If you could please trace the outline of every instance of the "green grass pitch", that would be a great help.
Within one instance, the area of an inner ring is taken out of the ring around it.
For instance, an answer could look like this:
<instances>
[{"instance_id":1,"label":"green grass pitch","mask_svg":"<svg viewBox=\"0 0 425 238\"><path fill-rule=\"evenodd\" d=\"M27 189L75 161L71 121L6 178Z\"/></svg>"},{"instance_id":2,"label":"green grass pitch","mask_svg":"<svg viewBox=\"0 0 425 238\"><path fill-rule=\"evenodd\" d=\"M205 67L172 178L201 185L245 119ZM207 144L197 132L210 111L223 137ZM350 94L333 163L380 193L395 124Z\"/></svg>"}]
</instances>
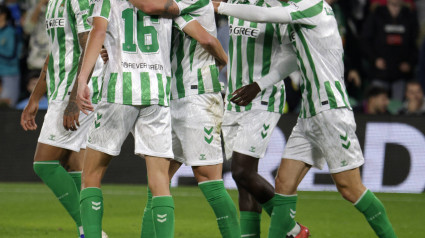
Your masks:
<instances>
[{"instance_id":1,"label":"green grass pitch","mask_svg":"<svg viewBox=\"0 0 425 238\"><path fill-rule=\"evenodd\" d=\"M47 237L70 238L77 238L76 229L73 222L47 187L40 183L0 183L0 237L27 238L43 238ZM331 237L344 238L359 238L376 237L361 214L350 204L342 199L338 193L332 192L300 192L297 209L297 220L310 228L313 238ZM140 228L143 210L146 200L146 186L130 185L105 185L103 188L105 208L103 222L103 229L109 234L110 238L125 238L140 237ZM175 238L216 238L220 237L213 212L197 187L180 187L171 189L175 200ZM425 194L377 194L386 207L390 218L399 237L425 237ZM267 237L270 218L263 212L262 221L262 237ZM231 197L237 202L237 191L230 190Z\"/></svg>"}]
</instances>

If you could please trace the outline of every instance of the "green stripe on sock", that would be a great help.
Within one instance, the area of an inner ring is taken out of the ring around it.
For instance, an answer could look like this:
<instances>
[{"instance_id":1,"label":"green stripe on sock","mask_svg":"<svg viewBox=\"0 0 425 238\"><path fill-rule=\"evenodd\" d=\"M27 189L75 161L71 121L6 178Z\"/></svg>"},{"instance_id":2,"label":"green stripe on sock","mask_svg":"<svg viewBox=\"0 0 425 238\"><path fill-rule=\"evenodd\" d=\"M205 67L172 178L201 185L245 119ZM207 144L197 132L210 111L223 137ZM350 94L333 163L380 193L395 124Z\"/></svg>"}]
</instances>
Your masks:
<instances>
[{"instance_id":1,"label":"green stripe on sock","mask_svg":"<svg viewBox=\"0 0 425 238\"><path fill-rule=\"evenodd\" d=\"M287 196L276 194L273 198L274 208L273 206L273 211L271 216L271 220L269 232L269 237L286 237L286 234L290 231L295 227L296 223L294 219L296 211L297 196Z\"/></svg>"},{"instance_id":2,"label":"green stripe on sock","mask_svg":"<svg viewBox=\"0 0 425 238\"><path fill-rule=\"evenodd\" d=\"M95 188L89 187L91 188L86 188L81 191L80 199L80 203L81 217L83 225L85 237L101 237L102 231L102 227L103 207L104 207L103 203L103 199L102 190L99 188Z\"/></svg>"},{"instance_id":3,"label":"green stripe on sock","mask_svg":"<svg viewBox=\"0 0 425 238\"><path fill-rule=\"evenodd\" d=\"M69 172L69 173L73 180L76 186L78 192L80 192L81 188L81 173L83 172L79 171L77 172Z\"/></svg>"},{"instance_id":4,"label":"green stripe on sock","mask_svg":"<svg viewBox=\"0 0 425 238\"><path fill-rule=\"evenodd\" d=\"M81 221L79 205L79 193L72 178L68 172L59 164L59 161L45 161L41 162L34 162L33 167L35 172L52 191L64 207L75 222L77 226L81 226Z\"/></svg>"},{"instance_id":5,"label":"green stripe on sock","mask_svg":"<svg viewBox=\"0 0 425 238\"><path fill-rule=\"evenodd\" d=\"M152 194L148 186L147 187L147 200L146 207L145 207L142 221L141 236L142 238L155 237L155 233L153 220L152 207Z\"/></svg>"},{"instance_id":6,"label":"green stripe on sock","mask_svg":"<svg viewBox=\"0 0 425 238\"><path fill-rule=\"evenodd\" d=\"M265 203L261 204L261 205L268 215L271 216L273 209L273 198L271 199Z\"/></svg>"},{"instance_id":7,"label":"green stripe on sock","mask_svg":"<svg viewBox=\"0 0 425 238\"><path fill-rule=\"evenodd\" d=\"M260 238L261 230L261 213L245 211L240 211L240 218L241 236L244 237L256 238Z\"/></svg>"},{"instance_id":8,"label":"green stripe on sock","mask_svg":"<svg viewBox=\"0 0 425 238\"><path fill-rule=\"evenodd\" d=\"M156 235L156 238L174 238L174 202L172 196L158 196L152 198L152 212L154 227Z\"/></svg>"},{"instance_id":9,"label":"green stripe on sock","mask_svg":"<svg viewBox=\"0 0 425 238\"><path fill-rule=\"evenodd\" d=\"M235 206L231 198L225 189L224 184L222 180L218 180L214 181L209 181L201 183L198 185L208 202L212 208L216 216L219 229L222 237L227 238L241 238L241 233L240 228L237 216L237 211Z\"/></svg>"},{"instance_id":10,"label":"green stripe on sock","mask_svg":"<svg viewBox=\"0 0 425 238\"><path fill-rule=\"evenodd\" d=\"M355 206L365 217L369 224L376 233L378 237L391 238L395 238L397 237L386 213L384 205L381 202L371 191L367 190L363 196L356 202Z\"/></svg>"}]
</instances>

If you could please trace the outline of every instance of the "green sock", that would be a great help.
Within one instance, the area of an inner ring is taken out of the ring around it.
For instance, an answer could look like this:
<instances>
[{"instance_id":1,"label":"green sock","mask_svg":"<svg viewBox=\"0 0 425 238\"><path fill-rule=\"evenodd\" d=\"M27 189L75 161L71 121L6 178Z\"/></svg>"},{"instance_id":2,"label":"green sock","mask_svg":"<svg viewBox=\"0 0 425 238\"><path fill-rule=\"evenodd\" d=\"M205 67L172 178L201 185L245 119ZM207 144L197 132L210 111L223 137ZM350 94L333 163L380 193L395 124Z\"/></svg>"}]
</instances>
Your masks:
<instances>
[{"instance_id":1,"label":"green sock","mask_svg":"<svg viewBox=\"0 0 425 238\"><path fill-rule=\"evenodd\" d=\"M240 221L241 233L242 237L245 237L260 238L261 228L260 230L261 218L261 213L246 211L240 211Z\"/></svg>"},{"instance_id":2,"label":"green sock","mask_svg":"<svg viewBox=\"0 0 425 238\"><path fill-rule=\"evenodd\" d=\"M197 184L201 190L212 208L215 214L220 232L223 238L241 238L241 232L238 220L236 208L231 198L225 189L224 184L222 180L217 180L213 181L208 181Z\"/></svg>"},{"instance_id":3,"label":"green sock","mask_svg":"<svg viewBox=\"0 0 425 238\"><path fill-rule=\"evenodd\" d=\"M294 219L295 217L296 209L297 195L286 195L276 194L273 198L273 202L274 204L269 231L269 238L275 238L286 237L287 233L295 227L296 223Z\"/></svg>"},{"instance_id":4,"label":"green sock","mask_svg":"<svg viewBox=\"0 0 425 238\"><path fill-rule=\"evenodd\" d=\"M155 238L155 234L153 221L152 210L152 194L148 186L147 187L147 193L148 197L146 207L145 207L142 221L141 238Z\"/></svg>"},{"instance_id":5,"label":"green sock","mask_svg":"<svg viewBox=\"0 0 425 238\"><path fill-rule=\"evenodd\" d=\"M172 196L156 196L152 198L152 216L154 225L155 235L156 238L174 238L174 202Z\"/></svg>"},{"instance_id":6,"label":"green sock","mask_svg":"<svg viewBox=\"0 0 425 238\"><path fill-rule=\"evenodd\" d=\"M85 238L102 238L102 229L103 203L103 197L101 188L92 187L82 189L81 194L81 199L80 204L81 210L81 214L83 225Z\"/></svg>"},{"instance_id":7,"label":"green sock","mask_svg":"<svg viewBox=\"0 0 425 238\"><path fill-rule=\"evenodd\" d=\"M77 188L77 190L80 194L81 188L81 173L83 172L79 171L74 171L76 172L69 172L70 175L74 181L75 184Z\"/></svg>"},{"instance_id":8,"label":"green sock","mask_svg":"<svg viewBox=\"0 0 425 238\"><path fill-rule=\"evenodd\" d=\"M397 237L389 220L383 205L377 197L370 191L367 189L360 199L354 204L357 209L363 214L370 225L377 235L381 238L395 238Z\"/></svg>"},{"instance_id":9,"label":"green sock","mask_svg":"<svg viewBox=\"0 0 425 238\"><path fill-rule=\"evenodd\" d=\"M60 202L65 208L72 218L76 224L78 229L82 225L80 213L79 200L79 193L73 179L70 175L59 163L59 161L38 161L33 163L33 167L35 172L42 180L53 192Z\"/></svg>"},{"instance_id":10,"label":"green sock","mask_svg":"<svg viewBox=\"0 0 425 238\"><path fill-rule=\"evenodd\" d=\"M273 209L273 198L270 199L270 200L262 204L261 205L265 211L266 211L269 216L271 216Z\"/></svg>"}]
</instances>

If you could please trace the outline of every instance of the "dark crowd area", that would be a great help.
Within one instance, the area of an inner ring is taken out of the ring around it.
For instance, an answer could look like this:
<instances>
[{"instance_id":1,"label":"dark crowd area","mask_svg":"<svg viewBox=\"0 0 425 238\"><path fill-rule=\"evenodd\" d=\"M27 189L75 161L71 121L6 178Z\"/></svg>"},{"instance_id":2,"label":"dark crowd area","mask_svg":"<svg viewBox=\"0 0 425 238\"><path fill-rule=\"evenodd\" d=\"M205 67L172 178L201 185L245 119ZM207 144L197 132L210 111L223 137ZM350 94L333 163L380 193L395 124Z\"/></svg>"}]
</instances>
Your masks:
<instances>
[{"instance_id":1,"label":"dark crowd area","mask_svg":"<svg viewBox=\"0 0 425 238\"><path fill-rule=\"evenodd\" d=\"M355 112L367 114L386 114L425 115L425 0L326 0L332 7L339 26L339 30L345 50L344 58L345 66L345 82L352 106ZM49 51L49 45L45 25L45 13L48 0L0 0L0 110L9 108L22 109L26 106L30 94L36 83L45 59ZM301 98L299 92L300 73L294 72L289 78L285 79L287 94L287 101L286 112L298 113ZM229 30L226 17L217 16L218 38L227 51ZM48 99L44 98L40 103L40 109L46 109ZM221 74L221 80L225 83L225 69Z\"/></svg>"}]
</instances>

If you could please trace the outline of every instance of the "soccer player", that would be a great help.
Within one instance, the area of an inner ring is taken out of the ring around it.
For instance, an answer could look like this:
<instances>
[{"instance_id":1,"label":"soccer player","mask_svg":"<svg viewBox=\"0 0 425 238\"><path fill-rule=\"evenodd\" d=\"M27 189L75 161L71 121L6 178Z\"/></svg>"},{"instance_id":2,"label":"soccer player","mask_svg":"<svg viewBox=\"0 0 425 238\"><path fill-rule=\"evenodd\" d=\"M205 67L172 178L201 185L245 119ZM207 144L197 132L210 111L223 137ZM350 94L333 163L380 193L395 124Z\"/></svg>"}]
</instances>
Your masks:
<instances>
[{"instance_id":1,"label":"soccer player","mask_svg":"<svg viewBox=\"0 0 425 238\"><path fill-rule=\"evenodd\" d=\"M83 224L86 238L99 238L101 233L103 209L103 197L100 187L102 179L113 156L117 156L120 152L122 144L131 130L135 138L135 154L145 157L147 169L149 185L153 195L152 204L152 210L156 237L161 238L173 237L174 231L174 201L170 194L168 173L169 165L169 158L173 158L171 136L171 120L168 106L171 78L170 50L171 44L171 30L172 20L155 16L150 16L135 8L129 1L105 0L93 1L89 18L93 27L90 33L83 61L82 70L78 77L79 82L78 93L79 106L85 114L89 110L93 110L91 103L87 84L90 72L94 65L97 55L103 44L108 52L109 62L105 73L101 99L95 111L95 119L90 129L85 157L80 205Z\"/></svg>"},{"instance_id":2,"label":"soccer player","mask_svg":"<svg viewBox=\"0 0 425 238\"><path fill-rule=\"evenodd\" d=\"M242 19L259 22L271 22L288 24L288 33L297 57L298 65L303 77L301 84L302 106L299 118L287 143L276 179L276 193L273 199L273 213L268 237L283 237L296 226L294 219L296 211L297 193L297 187L312 165L320 169L326 161L338 190L345 199L353 203L364 216L378 237L396 237L383 205L375 195L364 186L361 180L359 168L365 161L355 132L356 126L344 84L343 49L335 18L331 7L324 0L298 0L288 2L282 2L282 6L267 8L253 6L218 3L214 6L218 13L237 17ZM252 85L240 90L235 97L236 102L248 102L247 92L258 91L256 85ZM302 232L294 237L308 237Z\"/></svg>"},{"instance_id":3,"label":"soccer player","mask_svg":"<svg viewBox=\"0 0 425 238\"><path fill-rule=\"evenodd\" d=\"M192 167L195 177L202 192L214 211L222 237L229 238L241 238L236 208L225 188L222 179L222 165L223 161L220 132L223 110L223 102L220 92L221 86L218 80L218 70L216 66L216 59L219 65L224 66L227 62L227 56L216 37L216 30L213 6L211 1L181 1L177 4L183 13L187 9L192 9L189 14L174 19L175 26L173 31L172 68L173 75L171 83L171 95L172 99L170 103L172 126L174 160L172 160L169 172L171 178L183 163ZM142 238L156 237L152 228L151 195L148 189L148 202L145 209L142 226ZM199 3L206 2L204 6Z\"/></svg>"},{"instance_id":4,"label":"soccer player","mask_svg":"<svg viewBox=\"0 0 425 238\"><path fill-rule=\"evenodd\" d=\"M288 76L274 71L282 60L289 68L296 69L297 65L292 56L294 55L288 38L285 33L286 25L267 23L261 24L240 19L233 17L229 17L230 38L229 45L228 83L226 98L226 104L222 127L225 145L226 158L232 159L231 169L233 178L238 186L241 233L243 237L260 237L260 227L262 207L270 216L272 211L271 201L274 195L274 188L263 177L258 174L258 167L259 159L264 157L271 135L283 111L285 100L285 89L282 79ZM272 77L277 83L261 88L262 93L249 104L242 106L237 105L230 101L233 92L244 86L254 82L262 83L262 77ZM264 0L258 1L231 1L241 5L250 4L260 6L268 6Z\"/></svg>"},{"instance_id":5,"label":"soccer player","mask_svg":"<svg viewBox=\"0 0 425 238\"><path fill-rule=\"evenodd\" d=\"M71 100L69 95L75 84L76 76L80 69L79 59L83 53L90 28L86 21L90 2L86 0L77 0L63 1L55 0L48 3L46 13L46 26L49 37L50 53L46 60L35 89L31 95L30 99L21 116L21 124L24 130L34 130L38 127L35 122L35 118L38 108L38 102L47 91L49 100L49 106L40 134L34 158L34 171L52 191L73 219L78 228L79 236L84 236L81 222L79 204L79 194L81 183L82 155L85 147L86 135L88 127L92 120L90 116L85 115L79 112L75 99ZM76 94L76 90L72 92Z\"/></svg>"}]
</instances>

